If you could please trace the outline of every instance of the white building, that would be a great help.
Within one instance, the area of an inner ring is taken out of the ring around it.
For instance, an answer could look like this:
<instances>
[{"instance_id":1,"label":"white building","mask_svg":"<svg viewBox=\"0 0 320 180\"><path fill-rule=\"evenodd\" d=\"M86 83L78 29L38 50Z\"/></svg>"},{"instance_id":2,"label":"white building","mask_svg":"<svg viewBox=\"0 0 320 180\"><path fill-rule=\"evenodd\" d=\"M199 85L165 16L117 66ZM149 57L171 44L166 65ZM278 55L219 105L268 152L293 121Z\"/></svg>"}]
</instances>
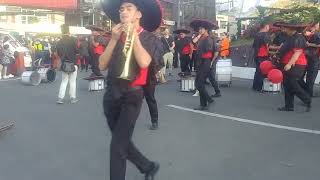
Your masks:
<instances>
[{"instance_id":1,"label":"white building","mask_svg":"<svg viewBox=\"0 0 320 180\"><path fill-rule=\"evenodd\" d=\"M236 17L234 16L221 15L217 14L216 16L216 20L219 27L219 28L220 29L213 31L219 35L217 36L221 36L221 34L226 33L228 33L230 35L236 35L237 33L237 24Z\"/></svg>"},{"instance_id":2,"label":"white building","mask_svg":"<svg viewBox=\"0 0 320 180\"><path fill-rule=\"evenodd\" d=\"M229 17L225 15L218 15L217 13L216 18L217 25L219 26L219 29L214 31L216 32L214 33L217 33L219 37L220 36L222 35L220 34L227 33L228 31Z\"/></svg>"},{"instance_id":3,"label":"white building","mask_svg":"<svg viewBox=\"0 0 320 180\"><path fill-rule=\"evenodd\" d=\"M27 9L19 7L11 6L0 6L0 25L2 28L18 32L21 34L28 33L60 33L60 26L65 23L65 17L63 12L57 12L49 10L39 9Z\"/></svg>"}]
</instances>

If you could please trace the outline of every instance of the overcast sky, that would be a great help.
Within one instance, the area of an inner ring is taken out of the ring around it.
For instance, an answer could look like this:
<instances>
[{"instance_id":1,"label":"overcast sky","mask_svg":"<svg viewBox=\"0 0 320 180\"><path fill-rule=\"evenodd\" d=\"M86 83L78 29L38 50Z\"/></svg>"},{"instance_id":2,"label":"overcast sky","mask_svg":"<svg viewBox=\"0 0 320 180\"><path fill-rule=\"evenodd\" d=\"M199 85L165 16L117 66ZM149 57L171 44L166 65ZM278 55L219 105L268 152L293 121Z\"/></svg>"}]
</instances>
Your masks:
<instances>
[{"instance_id":1,"label":"overcast sky","mask_svg":"<svg viewBox=\"0 0 320 180\"><path fill-rule=\"evenodd\" d=\"M258 2L260 4L258 5L264 6L268 6L277 1L275 0L244 0L244 8L243 10L244 12L248 10L249 8L254 7L255 7ZM237 2L239 6L237 7L241 7L241 1L243 0L236 0L239 2Z\"/></svg>"}]
</instances>

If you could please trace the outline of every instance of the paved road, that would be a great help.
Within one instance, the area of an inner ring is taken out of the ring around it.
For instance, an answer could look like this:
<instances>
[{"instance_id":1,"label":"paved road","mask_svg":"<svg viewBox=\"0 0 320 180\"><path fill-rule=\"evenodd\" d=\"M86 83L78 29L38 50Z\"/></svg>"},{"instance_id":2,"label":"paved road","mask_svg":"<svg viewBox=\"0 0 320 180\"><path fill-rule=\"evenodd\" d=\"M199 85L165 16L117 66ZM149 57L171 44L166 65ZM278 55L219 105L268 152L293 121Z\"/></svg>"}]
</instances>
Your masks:
<instances>
[{"instance_id":1,"label":"paved road","mask_svg":"<svg viewBox=\"0 0 320 180\"><path fill-rule=\"evenodd\" d=\"M160 115L160 129L154 132L147 129L149 121L148 107L144 104L133 138L137 145L147 156L161 162L161 170L156 180L303 180L318 180L320 176L320 136L315 133L307 133L264 126L270 124L320 131L320 99L314 99L314 107L311 113L303 113L303 108L297 99L297 112L287 113L276 112L276 108L284 103L282 95L276 94L261 94L250 91L250 81L235 79L231 88L222 88L223 97L217 99L215 105L210 108L211 114L204 114L173 108L167 105L174 105L186 108L192 108L198 105L199 99L190 93L183 93L178 91L179 85L174 79L167 84L159 86L157 90ZM110 135L102 113L102 100L103 92L92 93L87 91L87 82L79 79L78 88L79 103L75 104L55 105L59 85L59 81L52 84L42 84L37 87L22 86L19 81L0 82L0 103L1 111L0 122L10 120L15 121L16 127L0 135L0 180L107 180L109 173L109 151ZM144 177L128 162L127 180L140 180ZM236 121L232 119L249 120L256 122L264 122L259 125ZM79 77L85 77L86 73L81 73ZM232 116L226 118L220 115Z\"/></svg>"}]
</instances>

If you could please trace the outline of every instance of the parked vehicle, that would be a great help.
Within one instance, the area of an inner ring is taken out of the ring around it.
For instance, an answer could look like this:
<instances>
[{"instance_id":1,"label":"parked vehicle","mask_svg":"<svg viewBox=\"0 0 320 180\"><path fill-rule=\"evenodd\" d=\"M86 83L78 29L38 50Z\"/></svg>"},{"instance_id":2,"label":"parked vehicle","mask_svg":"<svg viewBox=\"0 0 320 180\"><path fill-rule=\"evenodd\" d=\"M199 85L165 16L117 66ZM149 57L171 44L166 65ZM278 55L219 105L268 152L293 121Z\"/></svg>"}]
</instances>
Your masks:
<instances>
[{"instance_id":1,"label":"parked vehicle","mask_svg":"<svg viewBox=\"0 0 320 180\"><path fill-rule=\"evenodd\" d=\"M12 36L8 30L0 29L0 43L3 45L9 45L9 48L12 53L19 52L24 54L24 64L26 68L31 68L32 66L32 59L30 51L28 48L23 46L17 39Z\"/></svg>"}]
</instances>

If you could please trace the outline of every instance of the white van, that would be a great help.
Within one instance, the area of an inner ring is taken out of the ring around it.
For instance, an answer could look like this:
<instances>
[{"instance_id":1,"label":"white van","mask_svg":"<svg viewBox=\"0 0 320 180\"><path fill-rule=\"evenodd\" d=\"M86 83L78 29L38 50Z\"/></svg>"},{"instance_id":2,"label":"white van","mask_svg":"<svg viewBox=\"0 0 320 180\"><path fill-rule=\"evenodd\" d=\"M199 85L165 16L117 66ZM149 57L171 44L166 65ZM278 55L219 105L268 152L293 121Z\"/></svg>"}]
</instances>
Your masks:
<instances>
[{"instance_id":1,"label":"white van","mask_svg":"<svg viewBox=\"0 0 320 180\"><path fill-rule=\"evenodd\" d=\"M12 52L13 53L17 51L18 52L22 52L24 55L24 64L26 68L31 68L32 66L32 59L31 54L29 49L25 47L15 38L12 35L11 36L9 31L2 29L0 29L0 34L1 44L4 45L8 44L9 46L9 48ZM3 44L3 40L6 38L9 40L4 43Z\"/></svg>"}]
</instances>

